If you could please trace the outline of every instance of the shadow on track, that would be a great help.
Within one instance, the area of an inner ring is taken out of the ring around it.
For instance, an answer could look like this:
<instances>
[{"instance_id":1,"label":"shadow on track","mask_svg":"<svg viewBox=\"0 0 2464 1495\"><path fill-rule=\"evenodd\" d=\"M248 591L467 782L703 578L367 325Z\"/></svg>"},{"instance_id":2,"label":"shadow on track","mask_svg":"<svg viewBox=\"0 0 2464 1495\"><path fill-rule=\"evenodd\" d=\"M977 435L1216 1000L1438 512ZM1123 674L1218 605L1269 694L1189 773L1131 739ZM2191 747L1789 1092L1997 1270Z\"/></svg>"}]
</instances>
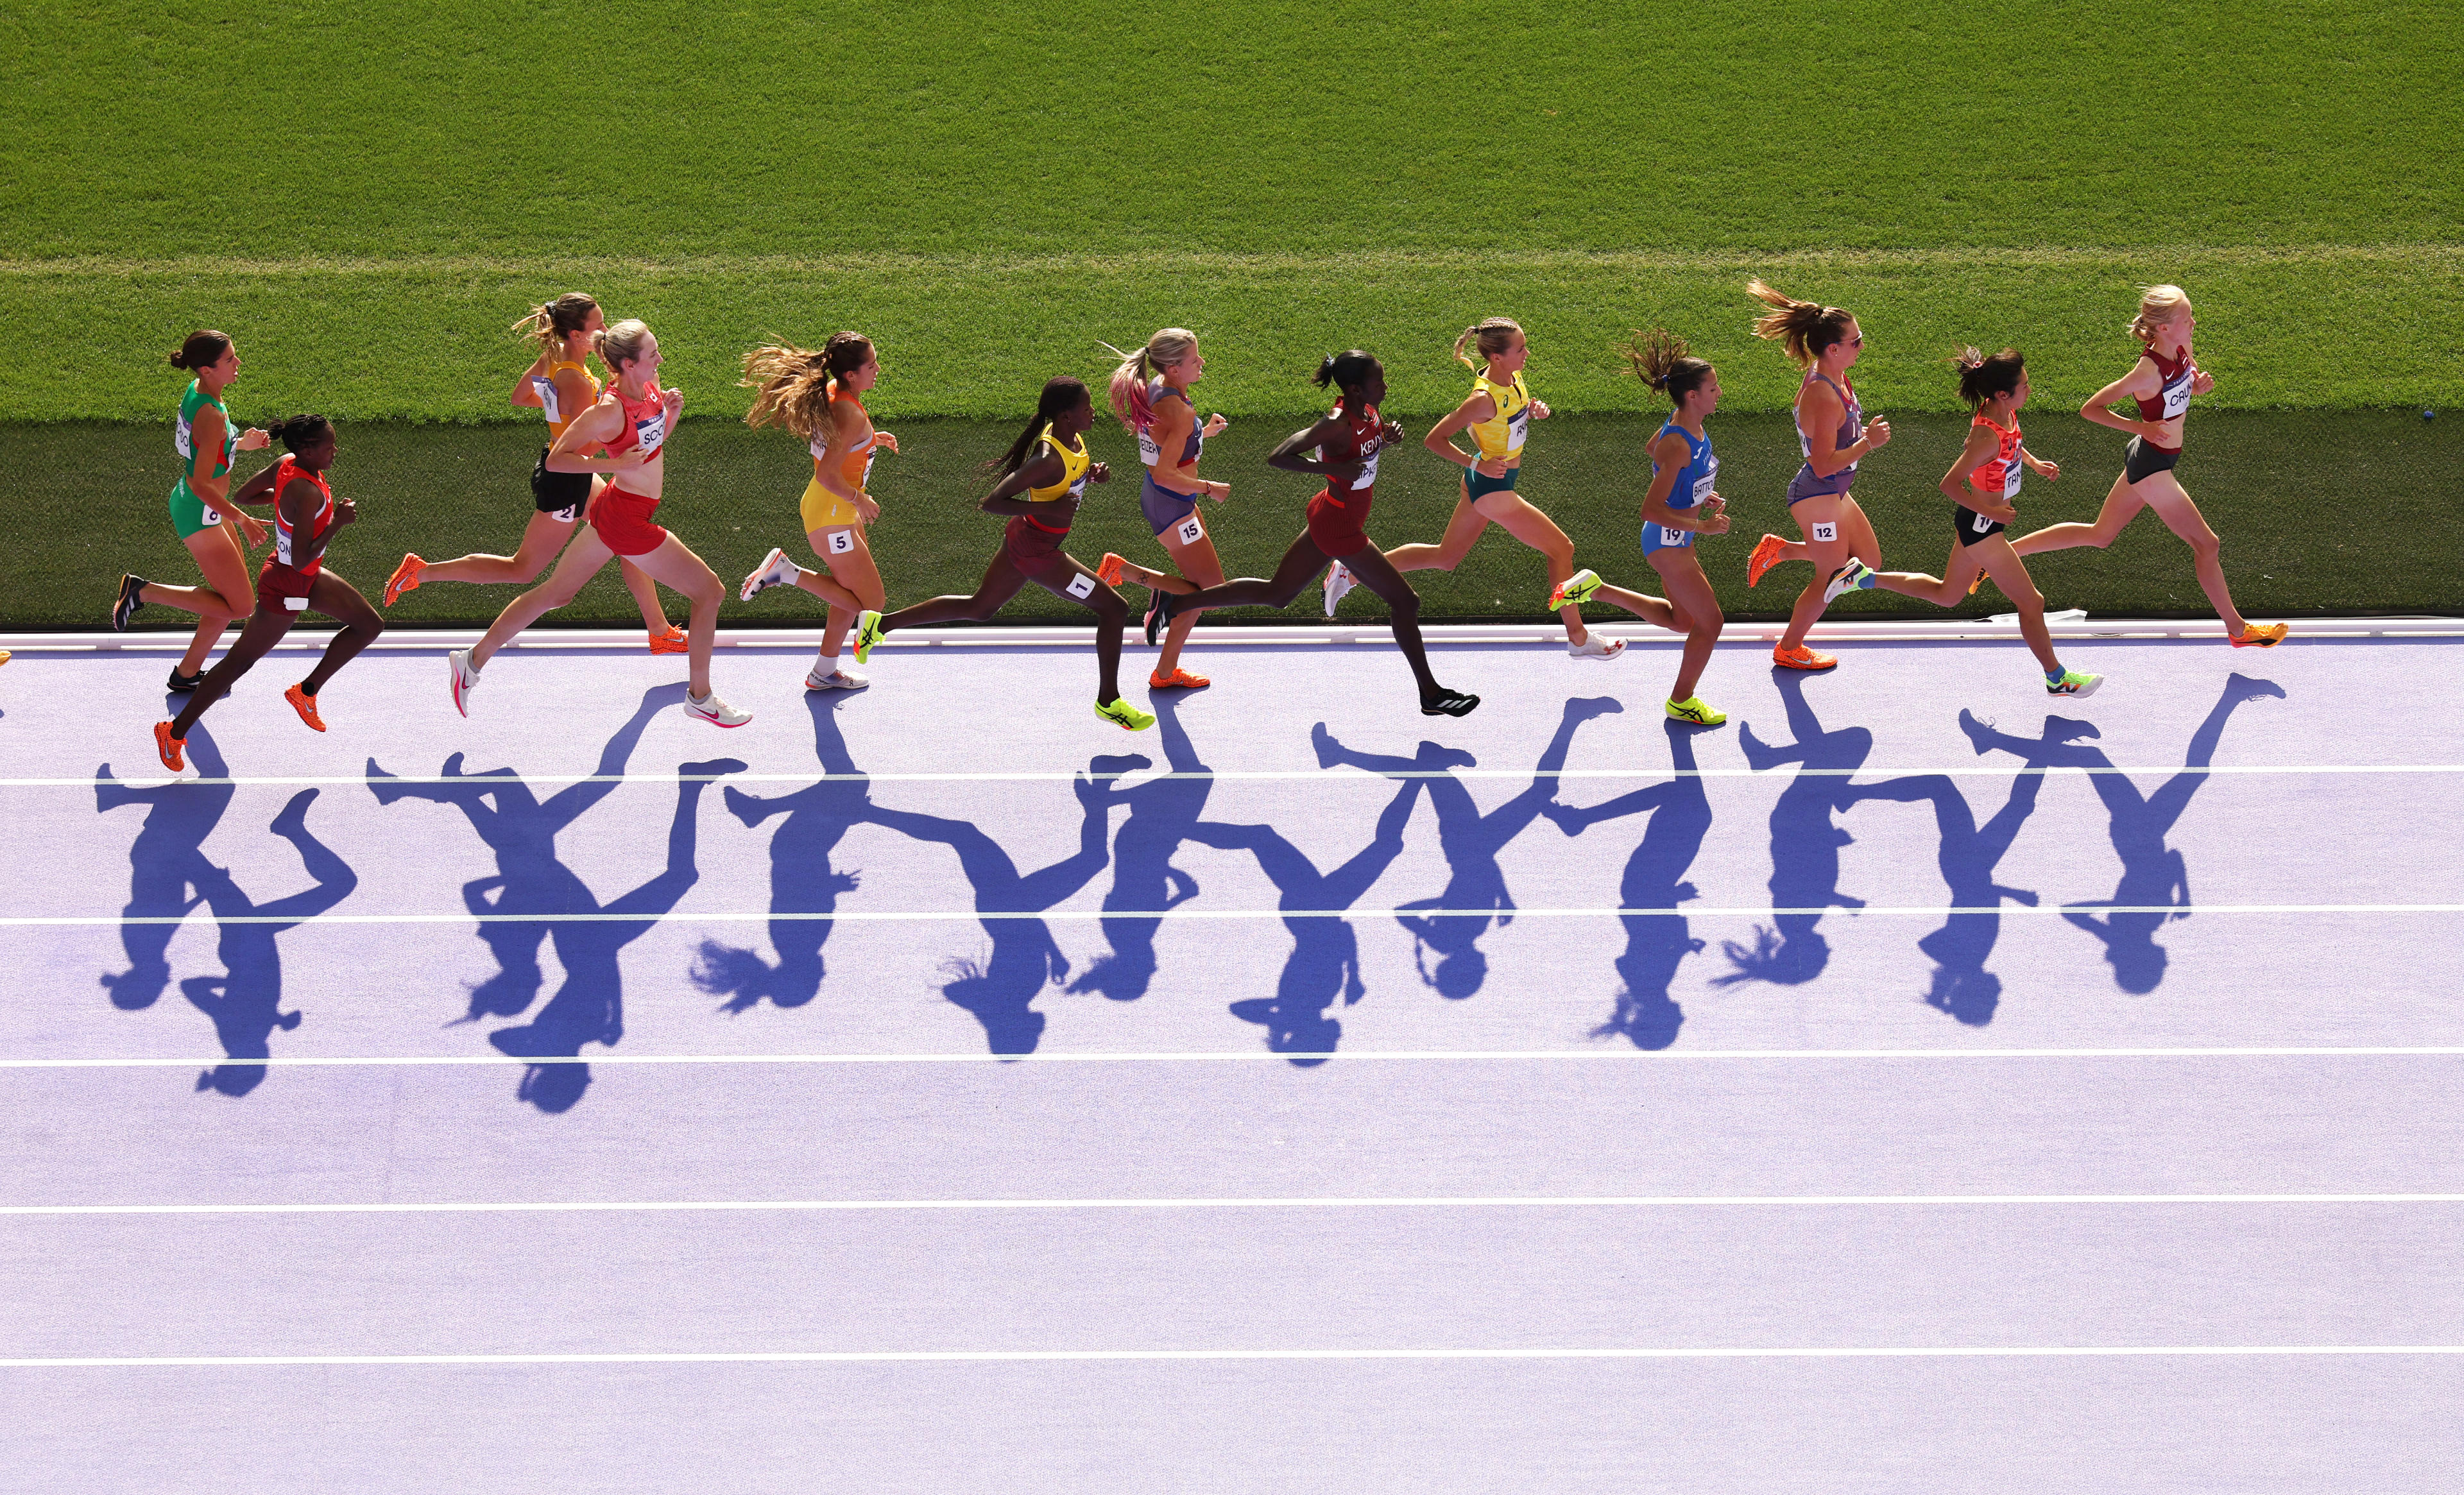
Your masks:
<instances>
[{"instance_id":1,"label":"shadow on track","mask_svg":"<svg viewBox=\"0 0 2464 1495\"><path fill-rule=\"evenodd\" d=\"M314 887L261 906L241 890L229 869L210 862L202 847L232 802L236 785L187 781L139 788L117 781L106 765L97 771L98 813L131 804L147 805L147 815L130 848L131 894L123 912L130 917L180 918L204 905L216 919L253 918L297 921L327 912L346 898L358 885L354 871L306 829L305 815L320 791L308 788L290 798L268 828L296 846ZM222 923L216 929L224 976L183 978L181 993L212 1022L229 1062L201 1073L196 1088L236 1097L248 1094L265 1078L268 1058L272 1032L296 1030L303 1019L299 1010L282 1011L278 936L296 922ZM178 924L122 924L121 930L131 969L100 978L118 1008L139 1011L152 1005L171 979L166 951ZM189 750L201 774L220 779L229 773L210 736L200 727L189 738Z\"/></svg>"},{"instance_id":2,"label":"shadow on track","mask_svg":"<svg viewBox=\"0 0 2464 1495\"><path fill-rule=\"evenodd\" d=\"M1801 911L1774 915L1774 928L1757 925L1752 947L1726 940L1722 948L1735 969L1712 979L1721 987L1753 979L1795 986L1815 979L1829 963L1830 947L1817 929L1824 908L1862 908L1865 902L1839 892L1839 849L1852 842L1833 818L1862 795L1851 779L1873 750L1873 734L1863 726L1826 732L1805 699L1806 676L1796 670L1773 669L1774 682L1781 695L1793 740L1785 746L1762 743L1748 722L1738 727L1743 753L1752 769L1766 771L1793 761L1801 771L1780 794L1770 818L1772 870L1769 885L1774 908Z\"/></svg>"},{"instance_id":3,"label":"shadow on track","mask_svg":"<svg viewBox=\"0 0 2464 1495\"><path fill-rule=\"evenodd\" d=\"M1182 703L1160 693L1152 699L1169 772L1201 777L1153 780L1128 789L1107 788L1109 801L1126 805L1129 812L1113 844L1114 879L1103 901L1104 910L1169 910L1199 895L1199 883L1171 860L1201 819L1215 781L1178 718ZM1147 994L1157 967L1155 943L1160 920L1154 918L1106 918L1100 923L1111 950L1095 957L1067 989L1074 993L1096 992L1115 1001L1136 1000ZM1090 760L1090 774L1120 774L1147 769L1153 761L1142 755L1107 755Z\"/></svg>"},{"instance_id":4,"label":"shadow on track","mask_svg":"<svg viewBox=\"0 0 2464 1495\"><path fill-rule=\"evenodd\" d=\"M483 918L477 933L497 959L500 972L472 988L464 1022L527 1012L543 982L538 953L551 939L566 978L530 1022L494 1029L489 1042L507 1055L538 1061L577 1059L585 1044L616 1044L623 1034L621 951L674 908L699 876L694 864L698 799L708 783L690 779L680 782L665 868L641 886L603 905L555 850L557 835L620 786L612 780L571 784L541 802L511 769L466 775L457 752L441 768L441 784L400 780L369 759L367 783L381 805L420 799L459 808L496 858L499 875L469 882L462 890L466 908ZM568 1110L581 1100L592 1078L586 1064L533 1062L519 1085L518 1098L551 1113ZM637 711L605 745L595 773L605 780L620 777L650 718L680 696L682 685L665 685L647 692ZM678 765L680 775L711 775L742 770L741 761L720 759Z\"/></svg>"},{"instance_id":5,"label":"shadow on track","mask_svg":"<svg viewBox=\"0 0 2464 1495\"><path fill-rule=\"evenodd\" d=\"M1486 958L1476 943L1494 920L1500 928L1511 922L1514 905L1498 859L1506 847L1551 804L1574 732L1582 723L1623 709L1613 697L1592 697L1567 701L1556 732L1539 757L1529 787L1484 816L1463 783L1443 770L1477 766L1477 759L1466 751L1423 740L1412 758L1357 752L1341 745L1322 721L1312 728L1312 741L1321 768L1346 765L1379 774L1417 774L1437 816L1441 848L1452 870L1444 890L1439 896L1403 903L1399 908L1483 912L1397 917L1414 937L1416 965L1425 984L1450 1000L1474 995L1486 979ZM1434 971L1424 956L1429 949L1439 953Z\"/></svg>"}]
</instances>

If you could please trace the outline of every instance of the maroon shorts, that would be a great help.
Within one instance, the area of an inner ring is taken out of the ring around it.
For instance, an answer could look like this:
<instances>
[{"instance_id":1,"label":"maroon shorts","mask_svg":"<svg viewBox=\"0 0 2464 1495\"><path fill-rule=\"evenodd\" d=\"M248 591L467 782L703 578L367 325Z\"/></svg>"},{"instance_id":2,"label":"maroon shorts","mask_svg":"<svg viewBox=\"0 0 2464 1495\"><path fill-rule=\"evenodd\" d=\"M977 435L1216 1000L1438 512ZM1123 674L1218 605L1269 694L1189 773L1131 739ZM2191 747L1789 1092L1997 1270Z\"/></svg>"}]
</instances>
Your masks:
<instances>
[{"instance_id":1,"label":"maroon shorts","mask_svg":"<svg viewBox=\"0 0 2464 1495\"><path fill-rule=\"evenodd\" d=\"M603 542L617 555L629 558L645 555L659 548L668 537L668 531L650 521L661 501L611 486L605 490L591 508L591 524Z\"/></svg>"},{"instance_id":2,"label":"maroon shorts","mask_svg":"<svg viewBox=\"0 0 2464 1495\"><path fill-rule=\"evenodd\" d=\"M1004 534L1004 548L1015 566L1029 579L1052 584L1065 584L1073 570L1062 549L1067 538L1067 530L1055 533L1023 516L1014 516L1008 522Z\"/></svg>"},{"instance_id":3,"label":"maroon shorts","mask_svg":"<svg viewBox=\"0 0 2464 1495\"><path fill-rule=\"evenodd\" d=\"M269 559L262 564L256 583L255 593L258 605L268 608L297 612L306 610L310 593L319 571L301 571Z\"/></svg>"},{"instance_id":4,"label":"maroon shorts","mask_svg":"<svg viewBox=\"0 0 2464 1495\"><path fill-rule=\"evenodd\" d=\"M1346 500L1336 500L1330 492L1323 492L1309 502L1306 511L1308 532L1313 543L1327 556L1339 560L1354 555L1370 543L1363 528L1372 503L1370 496L1358 494Z\"/></svg>"}]
</instances>

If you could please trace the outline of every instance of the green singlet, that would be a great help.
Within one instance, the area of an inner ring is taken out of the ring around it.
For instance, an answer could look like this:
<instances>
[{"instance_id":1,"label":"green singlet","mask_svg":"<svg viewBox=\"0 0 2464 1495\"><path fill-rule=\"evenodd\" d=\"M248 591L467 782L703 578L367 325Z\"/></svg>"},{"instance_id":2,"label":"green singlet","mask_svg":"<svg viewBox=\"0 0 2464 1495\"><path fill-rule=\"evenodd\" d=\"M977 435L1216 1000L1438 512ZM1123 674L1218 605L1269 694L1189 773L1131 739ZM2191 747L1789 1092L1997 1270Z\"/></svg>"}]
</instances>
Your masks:
<instances>
[{"instance_id":1,"label":"green singlet","mask_svg":"<svg viewBox=\"0 0 2464 1495\"><path fill-rule=\"evenodd\" d=\"M168 496L168 509L175 532L182 539L222 522L222 515L207 505L190 488L187 479L193 463L192 423L198 410L209 406L223 415L226 427L223 451L209 476L222 476L230 471L239 439L222 401L206 394L194 380L181 401L175 430L175 449L183 463L181 475Z\"/></svg>"}]
</instances>

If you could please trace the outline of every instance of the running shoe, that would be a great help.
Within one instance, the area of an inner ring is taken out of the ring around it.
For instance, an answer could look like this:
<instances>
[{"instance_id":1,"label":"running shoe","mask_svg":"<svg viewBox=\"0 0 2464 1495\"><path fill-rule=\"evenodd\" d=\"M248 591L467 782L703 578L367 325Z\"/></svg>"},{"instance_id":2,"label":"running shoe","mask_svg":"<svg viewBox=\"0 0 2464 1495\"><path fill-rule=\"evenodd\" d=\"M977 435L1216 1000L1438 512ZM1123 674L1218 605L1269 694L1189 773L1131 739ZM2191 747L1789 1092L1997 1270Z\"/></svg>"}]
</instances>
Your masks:
<instances>
[{"instance_id":1,"label":"running shoe","mask_svg":"<svg viewBox=\"0 0 2464 1495\"><path fill-rule=\"evenodd\" d=\"M1324 614L1331 618L1335 616L1339 603L1356 583L1354 577L1341 561L1337 561L1328 567L1323 580Z\"/></svg>"},{"instance_id":2,"label":"running shoe","mask_svg":"<svg viewBox=\"0 0 2464 1495\"><path fill-rule=\"evenodd\" d=\"M1801 644L1793 649L1785 649L1775 647L1773 652L1773 663L1780 667L1804 671L1820 671L1832 669L1838 663L1837 656L1813 650Z\"/></svg>"},{"instance_id":3,"label":"running shoe","mask_svg":"<svg viewBox=\"0 0 2464 1495\"><path fill-rule=\"evenodd\" d=\"M1194 674L1181 668L1177 667L1168 673L1158 670L1151 672L1149 684L1151 689L1197 689L1208 687L1211 683L1210 678Z\"/></svg>"},{"instance_id":4,"label":"running shoe","mask_svg":"<svg viewBox=\"0 0 2464 1495\"><path fill-rule=\"evenodd\" d=\"M1765 573L1781 560L1787 542L1780 537L1766 532L1749 555L1748 566L1748 583L1749 588L1757 585Z\"/></svg>"},{"instance_id":5,"label":"running shoe","mask_svg":"<svg viewBox=\"0 0 2464 1495\"><path fill-rule=\"evenodd\" d=\"M1723 725L1727 718L1725 715L1703 702L1698 694L1683 701L1670 700L1664 702L1664 711L1669 717L1679 721L1705 727Z\"/></svg>"},{"instance_id":6,"label":"running shoe","mask_svg":"<svg viewBox=\"0 0 2464 1495\"><path fill-rule=\"evenodd\" d=\"M2046 688L2050 695L2083 698L2092 694L2102 682L2103 676L2067 670L2058 680L2047 677Z\"/></svg>"},{"instance_id":7,"label":"running shoe","mask_svg":"<svg viewBox=\"0 0 2464 1495\"><path fill-rule=\"evenodd\" d=\"M685 715L721 728L736 728L752 720L752 714L731 707L714 693L698 699L688 694L684 707Z\"/></svg>"},{"instance_id":8,"label":"running shoe","mask_svg":"<svg viewBox=\"0 0 2464 1495\"><path fill-rule=\"evenodd\" d=\"M2281 642L2289 631L2289 625L2284 623L2267 625L2246 624L2243 633L2231 639L2232 645L2236 648L2252 647L2258 648L2270 648Z\"/></svg>"},{"instance_id":9,"label":"running shoe","mask_svg":"<svg viewBox=\"0 0 2464 1495\"><path fill-rule=\"evenodd\" d=\"M421 576L427 564L421 557L414 553L407 554L388 579L385 588L383 600L385 605L391 607L401 595L417 588L421 583Z\"/></svg>"},{"instance_id":10,"label":"running shoe","mask_svg":"<svg viewBox=\"0 0 2464 1495\"><path fill-rule=\"evenodd\" d=\"M1594 570L1586 568L1576 572L1565 582L1552 588L1547 605L1552 611L1567 605L1580 605L1591 601L1603 583Z\"/></svg>"},{"instance_id":11,"label":"running shoe","mask_svg":"<svg viewBox=\"0 0 2464 1495\"><path fill-rule=\"evenodd\" d=\"M1123 582L1125 559L1116 553L1107 552L1102 558L1095 571L1098 581L1109 586L1118 586Z\"/></svg>"},{"instance_id":12,"label":"running shoe","mask_svg":"<svg viewBox=\"0 0 2464 1495\"><path fill-rule=\"evenodd\" d=\"M13 656L13 651L6 649L0 649L0 665L6 665Z\"/></svg>"},{"instance_id":13,"label":"running shoe","mask_svg":"<svg viewBox=\"0 0 2464 1495\"><path fill-rule=\"evenodd\" d=\"M299 715L302 722L315 731L321 733L327 729L319 713L317 698L305 693L300 684L296 683L285 690L284 698Z\"/></svg>"},{"instance_id":14,"label":"running shoe","mask_svg":"<svg viewBox=\"0 0 2464 1495\"><path fill-rule=\"evenodd\" d=\"M185 771L185 738L172 736L172 721L165 720L157 723L153 730L160 758L165 767L175 773Z\"/></svg>"},{"instance_id":15,"label":"running shoe","mask_svg":"<svg viewBox=\"0 0 2464 1495\"><path fill-rule=\"evenodd\" d=\"M131 616L143 606L140 593L148 583L143 578L132 574L123 574L116 601L110 615L110 626L115 631L125 630Z\"/></svg>"},{"instance_id":16,"label":"running shoe","mask_svg":"<svg viewBox=\"0 0 2464 1495\"><path fill-rule=\"evenodd\" d=\"M886 636L880 627L883 615L877 610L869 610L860 613L857 625L855 654L858 664L868 663L870 650L882 642Z\"/></svg>"},{"instance_id":17,"label":"running shoe","mask_svg":"<svg viewBox=\"0 0 2464 1495\"><path fill-rule=\"evenodd\" d=\"M1608 638L1592 631L1581 645L1568 643L1569 657L1578 660L1610 661L1620 657L1626 646L1626 640Z\"/></svg>"},{"instance_id":18,"label":"running shoe","mask_svg":"<svg viewBox=\"0 0 2464 1495\"><path fill-rule=\"evenodd\" d=\"M1152 715L1138 709L1125 698L1117 696L1111 703L1097 703L1093 710L1100 718L1132 732L1148 730L1154 726L1156 718Z\"/></svg>"},{"instance_id":19,"label":"running shoe","mask_svg":"<svg viewBox=\"0 0 2464 1495\"><path fill-rule=\"evenodd\" d=\"M807 691L861 690L869 687L869 676L835 668L825 673L817 667L805 676L804 687Z\"/></svg>"},{"instance_id":20,"label":"running shoe","mask_svg":"<svg viewBox=\"0 0 2464 1495\"><path fill-rule=\"evenodd\" d=\"M671 626L662 633L647 635L649 652L653 655L684 654L690 652L690 641L685 631L674 626Z\"/></svg>"},{"instance_id":21,"label":"running shoe","mask_svg":"<svg viewBox=\"0 0 2464 1495\"><path fill-rule=\"evenodd\" d=\"M1967 595L1973 597L1977 595L1987 576L1986 572L1981 567L1972 579Z\"/></svg>"},{"instance_id":22,"label":"running shoe","mask_svg":"<svg viewBox=\"0 0 2464 1495\"><path fill-rule=\"evenodd\" d=\"M1853 557L1834 573L1825 588L1824 601L1826 606L1849 589L1872 589L1876 583L1876 574L1860 561Z\"/></svg>"},{"instance_id":23,"label":"running shoe","mask_svg":"<svg viewBox=\"0 0 2464 1495\"><path fill-rule=\"evenodd\" d=\"M194 674L183 674L175 665L166 679L166 691L173 693L187 693L194 691L202 681L204 671Z\"/></svg>"},{"instance_id":24,"label":"running shoe","mask_svg":"<svg viewBox=\"0 0 2464 1495\"><path fill-rule=\"evenodd\" d=\"M1423 715L1445 715L1459 717L1469 715L1480 703L1480 696L1441 688L1435 695L1423 695L1420 707Z\"/></svg>"},{"instance_id":25,"label":"running shoe","mask_svg":"<svg viewBox=\"0 0 2464 1495\"><path fill-rule=\"evenodd\" d=\"M1168 591L1157 590L1153 593L1150 609L1145 616L1143 629L1145 643L1151 647L1156 646L1161 636L1171 622L1176 594Z\"/></svg>"},{"instance_id":26,"label":"running shoe","mask_svg":"<svg viewBox=\"0 0 2464 1495\"><path fill-rule=\"evenodd\" d=\"M469 699L479 679L479 670L471 664L471 651L467 649L450 651L449 656L451 698L459 714L467 718Z\"/></svg>"},{"instance_id":27,"label":"running shoe","mask_svg":"<svg viewBox=\"0 0 2464 1495\"><path fill-rule=\"evenodd\" d=\"M781 548L773 547L760 564L744 579L739 590L739 602L749 602L761 591L776 585L793 585L802 572L801 567L787 558Z\"/></svg>"}]
</instances>

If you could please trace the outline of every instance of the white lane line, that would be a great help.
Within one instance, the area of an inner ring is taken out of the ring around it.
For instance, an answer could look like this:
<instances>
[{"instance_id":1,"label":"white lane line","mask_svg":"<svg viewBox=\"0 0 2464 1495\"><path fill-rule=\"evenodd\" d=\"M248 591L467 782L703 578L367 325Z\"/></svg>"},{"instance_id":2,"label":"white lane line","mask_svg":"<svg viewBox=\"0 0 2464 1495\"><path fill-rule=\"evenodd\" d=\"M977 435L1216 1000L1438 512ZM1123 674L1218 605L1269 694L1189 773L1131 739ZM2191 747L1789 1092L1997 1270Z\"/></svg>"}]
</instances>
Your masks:
<instances>
[{"instance_id":1,"label":"white lane line","mask_svg":"<svg viewBox=\"0 0 2464 1495\"><path fill-rule=\"evenodd\" d=\"M532 913L419 912L218 915L206 909L166 915L38 915L0 917L0 927L48 927L176 925L191 922L219 925L420 925L611 923L624 924L716 924L825 922L1103 921L1229 921L1303 919L1489 918L1507 914L1519 918L1728 917L1764 919L1790 916L1942 917L1956 914L2035 916L2142 914L2188 917L2194 913L2241 915L2451 914L2464 912L2464 904L2432 903L2096 905L1996 905L1824 906L1647 907L1453 909L1409 906L1320 910L1205 909L996 911L975 910L805 912L802 911Z\"/></svg>"},{"instance_id":2,"label":"white lane line","mask_svg":"<svg viewBox=\"0 0 2464 1495\"><path fill-rule=\"evenodd\" d=\"M794 783L1093 781L1136 783L1180 780L1218 781L1324 781L1370 783L1409 779L1516 780L1592 780L1755 779L1784 781L1801 777L1881 780L1908 777L2010 779L2019 777L2167 776L2187 773L2235 776L2439 775L2464 773L2464 764L2238 764L2196 768L2175 763L2147 766L2079 765L2032 766L2017 762L1985 762L1945 766L1776 767L1657 768L1369 770L1355 768L1090 773L1083 770L837 773L603 774L324 775L133 778L58 777L0 778L0 787L148 788L179 783L213 786L487 784L493 781L533 786L598 783L669 785L684 782Z\"/></svg>"},{"instance_id":3,"label":"white lane line","mask_svg":"<svg viewBox=\"0 0 2464 1495\"><path fill-rule=\"evenodd\" d=\"M655 1054L598 1052L578 1056L515 1057L499 1053L375 1056L279 1056L235 1061L228 1057L67 1057L0 1058L0 1069L209 1068L231 1064L286 1067L505 1066L557 1065L784 1065L1287 1063L1291 1061L1531 1062L1592 1061L1656 1063L1694 1061L1821 1061L2202 1059L2289 1058L2445 1058L2464 1056L2464 1045L2201 1046L1755 1049L1646 1049L1605 1044L1584 1049L1272 1051L1268 1050L1038 1052L1009 1055L987 1053Z\"/></svg>"},{"instance_id":4,"label":"white lane line","mask_svg":"<svg viewBox=\"0 0 2464 1495\"><path fill-rule=\"evenodd\" d=\"M2407 1193L2403 1194L2121 1194L1507 1197L1327 1197L784 1200L532 1201L431 1201L0 1205L0 1217L596 1213L1016 1211L1120 1210L1441 1209L1612 1209L1669 1207L1903 1207L2298 1205L2301 1206L2464 1204L2464 1193Z\"/></svg>"},{"instance_id":5,"label":"white lane line","mask_svg":"<svg viewBox=\"0 0 2464 1495\"><path fill-rule=\"evenodd\" d=\"M224 1369L334 1366L401 1367L668 1364L792 1364L950 1362L1617 1360L2097 1357L2426 1356L2464 1354L2464 1346L2422 1345L2115 1345L2111 1346L1560 1347L1326 1349L1199 1349L628 1352L86 1356L0 1358L3 1369L195 1368Z\"/></svg>"}]
</instances>

